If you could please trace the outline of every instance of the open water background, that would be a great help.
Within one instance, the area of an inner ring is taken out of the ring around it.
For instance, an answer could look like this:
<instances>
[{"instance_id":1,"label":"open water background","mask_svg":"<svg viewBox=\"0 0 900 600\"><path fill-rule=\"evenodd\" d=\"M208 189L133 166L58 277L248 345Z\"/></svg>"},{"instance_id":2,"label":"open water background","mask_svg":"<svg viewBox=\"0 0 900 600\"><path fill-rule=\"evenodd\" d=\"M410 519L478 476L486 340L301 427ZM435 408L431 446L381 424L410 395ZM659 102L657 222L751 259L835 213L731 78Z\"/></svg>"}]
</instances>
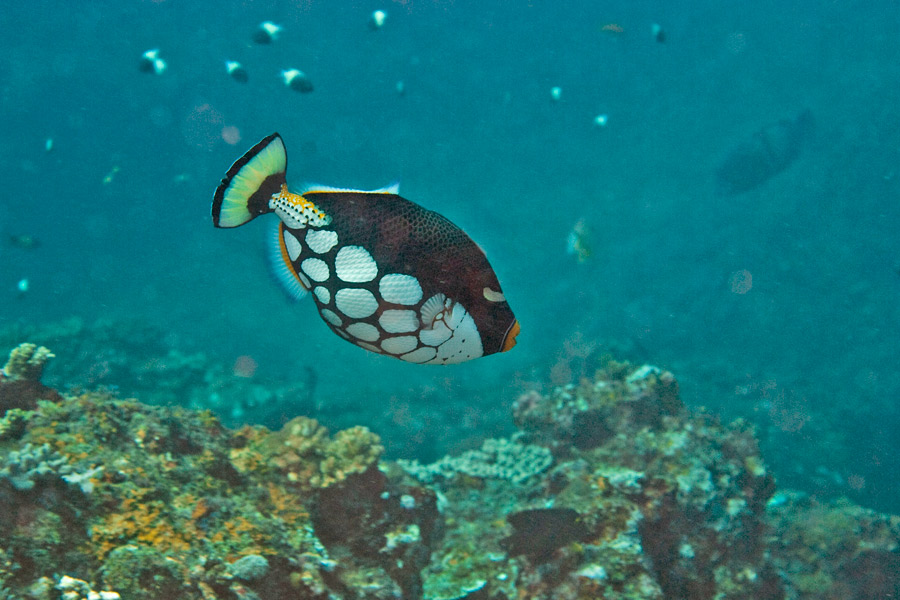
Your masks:
<instances>
[{"instance_id":1,"label":"open water background","mask_svg":"<svg viewBox=\"0 0 900 600\"><path fill-rule=\"evenodd\" d=\"M0 234L38 237L40 248L0 245L0 325L55 322L70 316L137 318L228 361L245 354L259 362L259 377L284 377L311 365L319 374L318 401L365 421L369 408L412 397L502 411L518 391L535 382L563 383L589 370L583 359L607 351L674 370L686 401L724 416L754 418L783 484L850 495L865 504L899 512L896 441L900 435L900 243L900 5L894 0L831 2L788 1L588 2L466 0L453 2L163 2L3 2L0 20ZM402 195L451 218L483 246L523 327L515 351L451 368L421 367L368 354L334 337L320 321L310 300L291 305L271 280L265 264L266 218L231 231L213 230L208 213L213 190L233 160L271 131L280 131L289 149L289 180L372 189L400 179ZM731 150L766 125L807 109L816 117L816 136L792 167L751 192L727 199L714 194L714 172ZM567 235L581 218L591 230L592 257L582 265L566 252ZM291 66L307 72L316 90L304 96L284 88L278 73ZM272 46L255 45L251 34L263 19L280 23L284 32ZM154 47L169 64L161 77L138 72L138 58ZM244 86L225 75L224 59L241 60L251 79ZM366 28L374 9L386 9L389 19L379 32ZM653 22L662 25L668 39L660 44L650 35ZM15 288L22 277L31 283L23 298ZM592 123L597 114L609 114L606 128Z\"/></svg>"}]
</instances>

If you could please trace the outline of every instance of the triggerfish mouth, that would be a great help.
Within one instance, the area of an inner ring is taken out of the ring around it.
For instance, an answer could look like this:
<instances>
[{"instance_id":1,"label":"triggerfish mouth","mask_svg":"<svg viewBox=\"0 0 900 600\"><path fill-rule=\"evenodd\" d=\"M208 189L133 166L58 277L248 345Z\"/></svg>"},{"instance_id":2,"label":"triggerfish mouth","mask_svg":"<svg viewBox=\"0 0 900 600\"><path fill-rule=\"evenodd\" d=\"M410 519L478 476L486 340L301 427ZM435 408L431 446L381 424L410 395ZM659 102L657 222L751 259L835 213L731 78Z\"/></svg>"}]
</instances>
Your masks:
<instances>
[{"instance_id":1,"label":"triggerfish mouth","mask_svg":"<svg viewBox=\"0 0 900 600\"><path fill-rule=\"evenodd\" d=\"M287 154L282 138L275 132L258 143L232 165L215 193L211 215L216 228L238 227L263 214L275 213L280 220L271 248L276 275L292 297L301 298L310 290L321 317L335 334L368 351L415 363L452 364L511 349L519 332L518 323L482 250L467 234L444 217L399 196L397 185L369 192L309 185L296 192L289 191L286 181Z\"/></svg>"}]
</instances>

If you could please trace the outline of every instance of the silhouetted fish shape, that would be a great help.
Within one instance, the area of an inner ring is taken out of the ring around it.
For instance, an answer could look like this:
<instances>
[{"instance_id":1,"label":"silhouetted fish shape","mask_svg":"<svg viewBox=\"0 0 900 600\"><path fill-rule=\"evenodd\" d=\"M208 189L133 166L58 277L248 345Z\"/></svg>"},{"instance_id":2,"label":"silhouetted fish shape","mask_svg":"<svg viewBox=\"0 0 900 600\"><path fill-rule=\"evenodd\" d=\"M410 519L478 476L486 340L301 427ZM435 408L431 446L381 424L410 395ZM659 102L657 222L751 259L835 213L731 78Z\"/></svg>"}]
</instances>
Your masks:
<instances>
[{"instance_id":1,"label":"silhouetted fish shape","mask_svg":"<svg viewBox=\"0 0 900 600\"><path fill-rule=\"evenodd\" d=\"M814 123L811 112L807 109L802 112L793 120L784 119L760 129L749 139L737 146L728 156L716 172L716 191L718 195L728 196L742 194L757 187L775 175L786 169L798 156L813 133Z\"/></svg>"}]
</instances>

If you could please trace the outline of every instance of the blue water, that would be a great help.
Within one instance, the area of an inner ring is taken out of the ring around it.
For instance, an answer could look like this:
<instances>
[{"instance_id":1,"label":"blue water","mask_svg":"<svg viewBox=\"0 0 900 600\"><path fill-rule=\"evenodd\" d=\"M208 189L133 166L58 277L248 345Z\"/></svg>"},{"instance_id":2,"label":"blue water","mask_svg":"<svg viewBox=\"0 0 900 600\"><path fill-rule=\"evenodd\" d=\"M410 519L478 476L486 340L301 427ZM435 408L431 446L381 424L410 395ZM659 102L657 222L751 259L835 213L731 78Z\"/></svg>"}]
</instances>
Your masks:
<instances>
[{"instance_id":1,"label":"blue water","mask_svg":"<svg viewBox=\"0 0 900 600\"><path fill-rule=\"evenodd\" d=\"M754 419L782 484L849 495L868 505L899 511L896 440L900 432L900 325L900 119L900 10L895 2L504 2L259 2L163 2L7 3L0 14L0 234L36 236L41 247L0 246L0 325L53 322L70 316L144 319L227 360L248 354L260 363L260 376L289 376L310 365L319 372L318 401L351 414L412 399L474 405L491 422L505 419L508 402L529 385L566 382L592 369L585 358L606 352L667 367L679 376L685 401L728 418ZM208 217L212 193L229 165L260 138L280 131L289 149L288 180L373 189L399 179L403 195L454 220L485 249L523 328L514 351L449 368L408 365L361 351L335 337L321 322L310 300L291 305L267 274L265 251L271 216L236 230L214 230ZM714 173L732 150L762 128L808 108L816 118L816 134L793 164L752 191L731 198L715 195ZM566 237L581 218L589 225L592 254L582 265L566 252ZM278 73L293 66L307 72L316 90L302 95L284 88ZM160 77L137 70L140 55L156 47L169 67ZM267 47L250 40L263 19L285 27L278 41ZM224 72L225 59L242 61L250 82L234 82ZM389 14L382 30L369 31L367 17L379 7ZM664 44L652 38L653 22L665 29ZM25 277L31 286L23 297L15 287ZM594 125L598 114L608 114L606 127Z\"/></svg>"}]
</instances>

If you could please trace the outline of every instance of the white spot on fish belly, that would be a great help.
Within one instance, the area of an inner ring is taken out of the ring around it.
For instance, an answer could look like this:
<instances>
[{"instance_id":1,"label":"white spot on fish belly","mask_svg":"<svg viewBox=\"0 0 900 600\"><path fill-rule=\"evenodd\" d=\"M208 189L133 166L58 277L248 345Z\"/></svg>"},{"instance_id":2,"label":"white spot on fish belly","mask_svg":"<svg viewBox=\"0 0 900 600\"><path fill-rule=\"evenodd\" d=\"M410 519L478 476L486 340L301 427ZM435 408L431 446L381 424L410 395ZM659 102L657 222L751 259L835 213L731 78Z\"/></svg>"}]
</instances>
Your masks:
<instances>
[{"instance_id":1,"label":"white spot on fish belly","mask_svg":"<svg viewBox=\"0 0 900 600\"><path fill-rule=\"evenodd\" d=\"M415 349L419 344L415 336L398 336L385 339L381 344L381 347L387 352L394 354L403 354Z\"/></svg>"},{"instance_id":2,"label":"white spot on fish belly","mask_svg":"<svg viewBox=\"0 0 900 600\"><path fill-rule=\"evenodd\" d=\"M379 292L384 301L404 305L413 305L417 303L421 300L423 293L420 285L416 278L405 274L387 274L380 279L379 286Z\"/></svg>"},{"instance_id":3,"label":"white spot on fish belly","mask_svg":"<svg viewBox=\"0 0 900 600\"><path fill-rule=\"evenodd\" d=\"M379 340L380 335L378 329L374 326L370 324L362 322L357 322L351 324L346 327L346 331L351 335L362 340L371 342Z\"/></svg>"},{"instance_id":4,"label":"white spot on fish belly","mask_svg":"<svg viewBox=\"0 0 900 600\"><path fill-rule=\"evenodd\" d=\"M364 248L360 246L345 246L338 251L335 260L335 269L338 276L342 281L358 283L371 281L377 274L377 264L368 251Z\"/></svg>"},{"instance_id":5,"label":"white spot on fish belly","mask_svg":"<svg viewBox=\"0 0 900 600\"><path fill-rule=\"evenodd\" d=\"M347 316L351 318L358 319L367 317L373 314L378 308L378 303L373 294L366 289L344 288L339 290L335 294L335 302L339 310Z\"/></svg>"},{"instance_id":6,"label":"white spot on fish belly","mask_svg":"<svg viewBox=\"0 0 900 600\"><path fill-rule=\"evenodd\" d=\"M338 241L338 237L336 232L328 230L309 230L306 235L306 243L312 251L321 254L327 252L336 245Z\"/></svg>"},{"instance_id":7,"label":"white spot on fish belly","mask_svg":"<svg viewBox=\"0 0 900 600\"><path fill-rule=\"evenodd\" d=\"M326 281L330 275L330 271L327 264L323 260L316 258L306 258L301 264L301 268L304 273L312 279L318 282Z\"/></svg>"},{"instance_id":8,"label":"white spot on fish belly","mask_svg":"<svg viewBox=\"0 0 900 600\"><path fill-rule=\"evenodd\" d=\"M340 327L343 321L332 311L328 309L323 308L320 312L324 320L336 327Z\"/></svg>"},{"instance_id":9,"label":"white spot on fish belly","mask_svg":"<svg viewBox=\"0 0 900 600\"><path fill-rule=\"evenodd\" d=\"M403 333L416 331L420 326L416 312L409 310L385 310L379 318L379 324L387 333Z\"/></svg>"},{"instance_id":10,"label":"white spot on fish belly","mask_svg":"<svg viewBox=\"0 0 900 600\"><path fill-rule=\"evenodd\" d=\"M320 303L325 304L329 303L331 295L329 290L322 286L317 286L313 291Z\"/></svg>"},{"instance_id":11,"label":"white spot on fish belly","mask_svg":"<svg viewBox=\"0 0 900 600\"><path fill-rule=\"evenodd\" d=\"M407 354L402 355L400 358L406 361L416 363L422 363L434 358L436 354L436 350L431 347L420 347L420 348Z\"/></svg>"},{"instance_id":12,"label":"white spot on fish belly","mask_svg":"<svg viewBox=\"0 0 900 600\"><path fill-rule=\"evenodd\" d=\"M302 251L302 246L295 236L285 229L283 236L288 255L291 261L295 261Z\"/></svg>"}]
</instances>

